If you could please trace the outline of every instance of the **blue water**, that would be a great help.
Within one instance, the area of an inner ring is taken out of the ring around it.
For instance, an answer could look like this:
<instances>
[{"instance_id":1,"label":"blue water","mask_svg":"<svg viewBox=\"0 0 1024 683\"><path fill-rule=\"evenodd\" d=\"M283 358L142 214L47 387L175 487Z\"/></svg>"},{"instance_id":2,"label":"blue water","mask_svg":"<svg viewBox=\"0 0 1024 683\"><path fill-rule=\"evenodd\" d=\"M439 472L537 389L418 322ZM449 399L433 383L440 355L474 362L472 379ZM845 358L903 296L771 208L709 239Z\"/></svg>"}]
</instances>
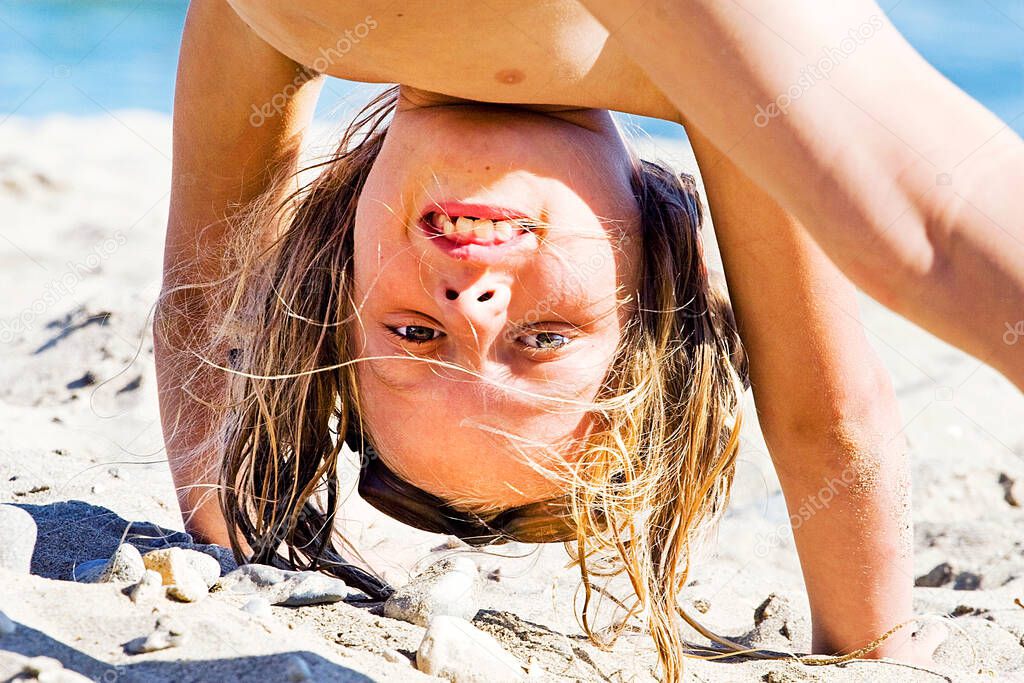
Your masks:
<instances>
[{"instance_id":1,"label":"blue water","mask_svg":"<svg viewBox=\"0 0 1024 683\"><path fill-rule=\"evenodd\" d=\"M187 4L184 0L0 0L0 117L13 113L33 117L54 113L86 115L127 108L170 111L178 46ZM932 64L1024 135L1024 0L883 0L882 4L898 28ZM359 102L368 88L334 80L326 89L318 114L326 117L341 101ZM642 119L641 125L652 134L678 134L675 125Z\"/></svg>"}]
</instances>

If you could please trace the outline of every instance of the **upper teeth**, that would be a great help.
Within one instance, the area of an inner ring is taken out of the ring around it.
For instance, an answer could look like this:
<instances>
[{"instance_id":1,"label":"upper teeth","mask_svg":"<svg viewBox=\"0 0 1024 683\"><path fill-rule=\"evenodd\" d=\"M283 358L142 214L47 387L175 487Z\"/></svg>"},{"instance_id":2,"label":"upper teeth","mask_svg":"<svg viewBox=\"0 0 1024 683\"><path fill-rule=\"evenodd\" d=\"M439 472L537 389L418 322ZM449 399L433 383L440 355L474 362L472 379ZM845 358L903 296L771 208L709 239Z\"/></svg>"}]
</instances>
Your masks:
<instances>
[{"instance_id":1,"label":"upper teeth","mask_svg":"<svg viewBox=\"0 0 1024 683\"><path fill-rule=\"evenodd\" d=\"M453 222L450 217L439 212L434 214L432 222L435 227L445 235L450 235L457 233L465 237L472 237L477 240L484 242L499 240L504 241L512 238L516 233L516 226L510 221L493 221L489 219L475 219L465 216L460 216Z\"/></svg>"}]
</instances>

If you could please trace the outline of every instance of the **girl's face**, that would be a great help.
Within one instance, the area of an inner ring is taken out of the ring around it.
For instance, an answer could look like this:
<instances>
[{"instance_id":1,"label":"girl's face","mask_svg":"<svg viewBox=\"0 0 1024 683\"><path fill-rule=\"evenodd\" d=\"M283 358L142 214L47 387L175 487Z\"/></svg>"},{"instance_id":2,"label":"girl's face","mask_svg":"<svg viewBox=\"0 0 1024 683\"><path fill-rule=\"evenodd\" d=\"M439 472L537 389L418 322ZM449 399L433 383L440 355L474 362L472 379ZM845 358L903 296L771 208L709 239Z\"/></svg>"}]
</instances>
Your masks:
<instances>
[{"instance_id":1,"label":"girl's face","mask_svg":"<svg viewBox=\"0 0 1024 683\"><path fill-rule=\"evenodd\" d=\"M639 218L630 183L630 156L606 111L537 112L505 107L426 101L413 104L404 96L358 203L354 233L355 357L369 359L357 364L363 424L386 465L409 482L443 498L490 508L505 508L556 496L563 486L529 464L559 471L577 455L572 445L586 434L585 404L596 397L632 309L622 302L636 289Z\"/></svg>"}]
</instances>

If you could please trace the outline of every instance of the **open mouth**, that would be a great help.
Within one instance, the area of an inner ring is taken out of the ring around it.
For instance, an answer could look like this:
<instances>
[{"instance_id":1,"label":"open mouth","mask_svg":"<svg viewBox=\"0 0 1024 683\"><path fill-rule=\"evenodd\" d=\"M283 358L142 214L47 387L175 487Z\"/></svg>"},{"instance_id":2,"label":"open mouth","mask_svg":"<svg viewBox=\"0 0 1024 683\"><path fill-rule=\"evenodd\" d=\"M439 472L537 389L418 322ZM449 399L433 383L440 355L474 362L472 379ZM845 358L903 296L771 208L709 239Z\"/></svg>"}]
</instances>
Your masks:
<instances>
[{"instance_id":1,"label":"open mouth","mask_svg":"<svg viewBox=\"0 0 1024 683\"><path fill-rule=\"evenodd\" d=\"M425 232L432 237L442 237L458 245L498 245L513 241L528 232L537 225L535 221L519 213L505 209L481 205L454 204L432 205L421 217L420 222Z\"/></svg>"}]
</instances>

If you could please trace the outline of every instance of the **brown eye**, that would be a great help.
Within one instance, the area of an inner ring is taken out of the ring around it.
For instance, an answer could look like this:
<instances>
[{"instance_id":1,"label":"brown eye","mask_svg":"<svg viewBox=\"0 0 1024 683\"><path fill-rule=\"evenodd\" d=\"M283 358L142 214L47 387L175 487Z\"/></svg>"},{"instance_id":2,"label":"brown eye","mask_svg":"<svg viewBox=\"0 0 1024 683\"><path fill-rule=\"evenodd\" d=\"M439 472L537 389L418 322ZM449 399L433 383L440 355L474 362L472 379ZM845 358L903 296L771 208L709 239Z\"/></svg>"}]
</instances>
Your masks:
<instances>
[{"instance_id":1,"label":"brown eye","mask_svg":"<svg viewBox=\"0 0 1024 683\"><path fill-rule=\"evenodd\" d=\"M437 339L444 334L440 331L426 326L410 325L388 328L394 335L406 341L418 344L426 343Z\"/></svg>"}]
</instances>

